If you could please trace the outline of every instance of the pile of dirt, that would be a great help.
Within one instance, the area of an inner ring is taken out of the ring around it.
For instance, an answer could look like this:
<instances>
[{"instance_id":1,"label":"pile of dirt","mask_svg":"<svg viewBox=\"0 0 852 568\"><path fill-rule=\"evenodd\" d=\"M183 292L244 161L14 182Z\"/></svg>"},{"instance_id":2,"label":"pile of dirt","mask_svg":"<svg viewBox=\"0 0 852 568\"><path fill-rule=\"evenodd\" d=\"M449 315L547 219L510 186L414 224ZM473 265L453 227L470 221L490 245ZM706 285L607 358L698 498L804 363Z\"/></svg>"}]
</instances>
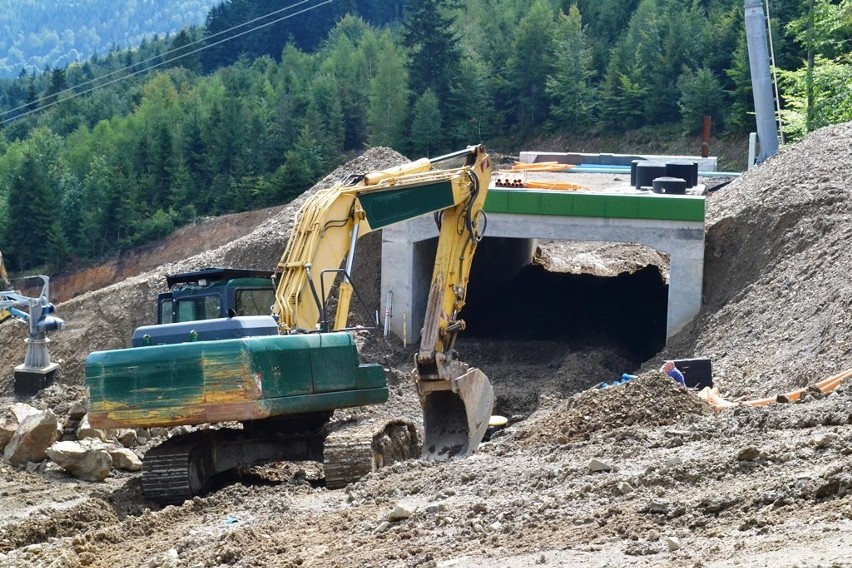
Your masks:
<instances>
[{"instance_id":1,"label":"pile of dirt","mask_svg":"<svg viewBox=\"0 0 852 568\"><path fill-rule=\"evenodd\" d=\"M624 427L646 427L670 424L683 420L687 415L704 416L712 414L711 407L667 376L657 371L649 371L628 382L605 388L595 388L579 393L560 403L553 409L519 425L517 439L527 444L566 443L589 439L592 433L607 432Z\"/></svg>"},{"instance_id":2,"label":"pile of dirt","mask_svg":"<svg viewBox=\"0 0 852 568\"><path fill-rule=\"evenodd\" d=\"M852 148L852 122L820 129L708 197L704 277L704 302L700 314L679 334L669 341L662 358L712 357L715 380L734 397L755 398L800 388L852 366L852 326L847 325L852 308L852 286L848 274L852 261Z\"/></svg>"}]
</instances>

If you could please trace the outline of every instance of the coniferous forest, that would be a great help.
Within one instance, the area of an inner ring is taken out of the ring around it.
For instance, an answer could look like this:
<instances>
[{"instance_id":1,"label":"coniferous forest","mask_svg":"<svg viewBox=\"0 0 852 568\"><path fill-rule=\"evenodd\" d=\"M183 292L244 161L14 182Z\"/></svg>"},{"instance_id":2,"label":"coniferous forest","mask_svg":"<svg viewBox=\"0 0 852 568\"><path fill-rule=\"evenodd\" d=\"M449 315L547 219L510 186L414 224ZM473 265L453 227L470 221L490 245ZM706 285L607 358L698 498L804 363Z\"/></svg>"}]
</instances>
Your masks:
<instances>
[{"instance_id":1,"label":"coniferous forest","mask_svg":"<svg viewBox=\"0 0 852 568\"><path fill-rule=\"evenodd\" d=\"M39 73L46 68L64 67L79 59L86 59L96 53L105 53L111 49L135 47L151 38L203 23L209 10L222 0L123 0L119 2L112 0L4 0L0 5L0 77L15 77L35 71Z\"/></svg>"},{"instance_id":2,"label":"coniferous forest","mask_svg":"<svg viewBox=\"0 0 852 568\"><path fill-rule=\"evenodd\" d=\"M746 132L755 129L742 0L405 0L341 0L329 2L227 0L208 11L204 24L148 39L129 49L115 47L85 59L0 81L0 248L10 269L55 271L70 263L83 263L153 240L198 217L286 203L352 154L371 146L390 146L412 157L437 154L480 141L518 143L536 136L606 132L675 124L686 134L698 131L706 114L719 132ZM769 0L769 10L784 129L789 141L821 126L852 118L852 0Z\"/></svg>"}]
</instances>

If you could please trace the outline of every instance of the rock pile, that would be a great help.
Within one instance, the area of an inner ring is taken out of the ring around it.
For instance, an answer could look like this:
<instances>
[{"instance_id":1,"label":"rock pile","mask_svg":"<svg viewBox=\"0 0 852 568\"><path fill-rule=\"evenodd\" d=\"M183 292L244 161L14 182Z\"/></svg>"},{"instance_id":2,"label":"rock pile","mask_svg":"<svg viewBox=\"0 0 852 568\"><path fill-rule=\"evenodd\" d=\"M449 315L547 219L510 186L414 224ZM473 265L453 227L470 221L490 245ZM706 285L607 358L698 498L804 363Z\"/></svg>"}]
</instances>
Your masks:
<instances>
[{"instance_id":1,"label":"rock pile","mask_svg":"<svg viewBox=\"0 0 852 568\"><path fill-rule=\"evenodd\" d=\"M0 450L6 463L17 466L25 466L29 469L45 469L48 459L79 479L90 481L103 481L113 468L138 472L141 468L140 456L130 448L139 448L139 442L151 439L152 435L149 429L112 431L98 430L90 427L86 416L78 416L72 412L62 423L51 409L40 410L26 403L16 403L0 412Z\"/></svg>"}]
</instances>

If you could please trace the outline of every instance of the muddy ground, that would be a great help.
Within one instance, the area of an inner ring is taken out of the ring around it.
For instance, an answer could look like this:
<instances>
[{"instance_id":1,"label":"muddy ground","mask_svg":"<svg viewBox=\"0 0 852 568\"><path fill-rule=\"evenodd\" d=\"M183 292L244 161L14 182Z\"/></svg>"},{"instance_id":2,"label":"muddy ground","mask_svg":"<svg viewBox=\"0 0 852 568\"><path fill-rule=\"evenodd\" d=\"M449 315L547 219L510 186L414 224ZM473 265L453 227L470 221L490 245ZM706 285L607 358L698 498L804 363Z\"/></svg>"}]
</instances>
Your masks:
<instances>
[{"instance_id":1,"label":"muddy ground","mask_svg":"<svg viewBox=\"0 0 852 568\"><path fill-rule=\"evenodd\" d=\"M78 481L48 463L21 469L0 463L0 566L195 567L242 566L852 566L852 383L830 394L763 408L738 407L716 414L690 393L654 371L664 358L711 357L717 385L730 400L755 398L801 388L852 366L852 328L849 324L852 258L852 123L823 129L708 196L704 302L701 313L658 354L643 362L631 360L618 345L567 345L558 340L462 339L458 347L465 359L486 370L512 423L469 459L440 463L410 461L390 466L342 490L326 490L317 464L277 464L253 470L240 481L178 506L158 507L141 497L138 474L114 473L100 484ZM104 289L82 293L58 306L69 328L53 337L52 354L64 363L59 383L32 401L62 415L82 393L82 360L91 349L122 347L134 326L151 321L153 300L168 272L218 264L268 267L278 261L296 203L271 211L267 219L217 249L187 258L164 258L161 264ZM415 390L408 373L413 350L395 340L362 334L363 353L391 369L389 403L349 413L420 420ZM666 276L665 260L648 251L606 246L590 249L544 243L539 261L554 271L593 266L602 276L653 264ZM20 329L0 328L0 405L11 402L11 368L24 357ZM361 278L377 280L378 237L361 242ZM390 151L372 150L347 168L369 170L403 160ZM589 390L594 384L633 369L641 377L615 389Z\"/></svg>"}]
</instances>

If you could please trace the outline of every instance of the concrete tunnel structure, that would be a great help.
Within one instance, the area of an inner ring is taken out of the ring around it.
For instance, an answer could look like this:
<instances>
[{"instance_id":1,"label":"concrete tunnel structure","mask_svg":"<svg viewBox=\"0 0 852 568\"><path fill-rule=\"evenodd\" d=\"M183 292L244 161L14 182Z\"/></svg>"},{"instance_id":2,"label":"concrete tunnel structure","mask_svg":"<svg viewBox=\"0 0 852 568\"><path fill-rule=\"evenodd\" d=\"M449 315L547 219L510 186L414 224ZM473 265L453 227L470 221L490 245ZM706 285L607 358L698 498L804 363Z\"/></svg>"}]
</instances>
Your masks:
<instances>
[{"instance_id":1,"label":"concrete tunnel structure","mask_svg":"<svg viewBox=\"0 0 852 568\"><path fill-rule=\"evenodd\" d=\"M500 238L500 272L490 274L489 284L498 286L510 279L531 262L538 240L617 242L640 244L670 255L670 271L665 328L666 340L680 330L700 311L703 279L705 202L703 197L691 195L662 195L636 190L597 193L491 188L485 204L488 220L484 243L489 239ZM384 228L382 239L381 313L386 313L388 297L392 294L390 329L409 343L418 341L431 279L438 232L432 217L421 217Z\"/></svg>"}]
</instances>

